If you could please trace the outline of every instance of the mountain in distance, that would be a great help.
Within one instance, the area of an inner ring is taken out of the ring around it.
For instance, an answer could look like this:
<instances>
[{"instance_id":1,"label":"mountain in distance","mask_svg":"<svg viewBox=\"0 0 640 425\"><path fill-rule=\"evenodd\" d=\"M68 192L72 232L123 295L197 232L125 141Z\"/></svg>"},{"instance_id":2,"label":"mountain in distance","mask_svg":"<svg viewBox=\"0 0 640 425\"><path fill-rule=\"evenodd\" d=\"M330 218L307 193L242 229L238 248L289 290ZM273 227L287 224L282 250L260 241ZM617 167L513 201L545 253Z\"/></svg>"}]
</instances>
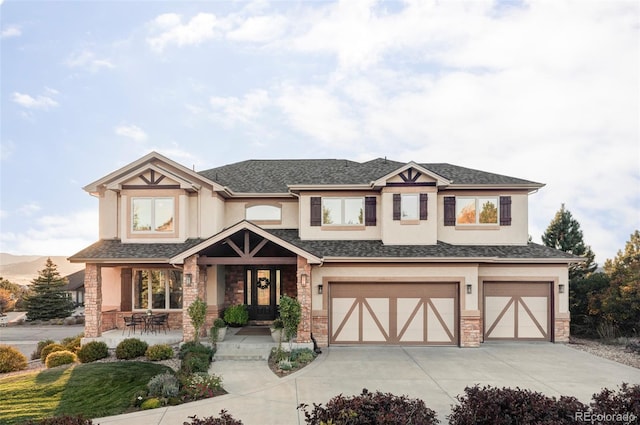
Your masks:
<instances>
[{"instance_id":1,"label":"mountain in distance","mask_svg":"<svg viewBox=\"0 0 640 425\"><path fill-rule=\"evenodd\" d=\"M77 271L84 269L84 264L71 263L67 260L67 256L49 256L27 255L14 255L6 253L0 253L0 277L15 283L23 285L28 285L38 276L38 272L44 269L47 258L51 258L61 276L65 277Z\"/></svg>"}]
</instances>

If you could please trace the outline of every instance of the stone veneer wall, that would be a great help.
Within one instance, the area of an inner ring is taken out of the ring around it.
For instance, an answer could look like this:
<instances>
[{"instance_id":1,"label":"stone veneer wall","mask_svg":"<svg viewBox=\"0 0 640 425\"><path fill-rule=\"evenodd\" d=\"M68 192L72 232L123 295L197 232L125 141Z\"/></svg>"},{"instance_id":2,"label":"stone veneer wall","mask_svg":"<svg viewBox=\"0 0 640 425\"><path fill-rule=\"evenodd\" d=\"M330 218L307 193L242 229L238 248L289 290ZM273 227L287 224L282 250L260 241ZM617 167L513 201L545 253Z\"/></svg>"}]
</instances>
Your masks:
<instances>
[{"instance_id":1,"label":"stone veneer wall","mask_svg":"<svg viewBox=\"0 0 640 425\"><path fill-rule=\"evenodd\" d=\"M224 307L236 304L244 304L244 285L245 279L244 270L244 266L238 265L227 265L225 268L225 288Z\"/></svg>"},{"instance_id":2,"label":"stone veneer wall","mask_svg":"<svg viewBox=\"0 0 640 425\"><path fill-rule=\"evenodd\" d=\"M102 332L101 316L102 302L101 277L100 266L92 263L85 264L85 325L84 332L86 338L91 338L100 337Z\"/></svg>"},{"instance_id":3,"label":"stone veneer wall","mask_svg":"<svg viewBox=\"0 0 640 425\"><path fill-rule=\"evenodd\" d=\"M564 343L569 341L570 333L570 317L556 317L555 320L555 335L554 333L555 338L555 342L560 342Z\"/></svg>"},{"instance_id":4,"label":"stone veneer wall","mask_svg":"<svg viewBox=\"0 0 640 425\"><path fill-rule=\"evenodd\" d=\"M316 340L317 344L321 347L328 347L328 316L326 311L313 311L312 316L312 332L313 336Z\"/></svg>"},{"instance_id":5,"label":"stone veneer wall","mask_svg":"<svg viewBox=\"0 0 640 425\"><path fill-rule=\"evenodd\" d=\"M310 336L312 329L312 309L311 278L311 267L305 258L298 256L297 265L297 298L301 305L301 321L298 327L296 342L301 343L306 343L311 342ZM306 275L306 279L301 278L304 273Z\"/></svg>"},{"instance_id":6,"label":"stone veneer wall","mask_svg":"<svg viewBox=\"0 0 640 425\"><path fill-rule=\"evenodd\" d=\"M461 333L460 342L460 346L464 348L474 348L479 347L481 338L480 316L463 316L460 318L461 324L460 322Z\"/></svg>"}]
</instances>

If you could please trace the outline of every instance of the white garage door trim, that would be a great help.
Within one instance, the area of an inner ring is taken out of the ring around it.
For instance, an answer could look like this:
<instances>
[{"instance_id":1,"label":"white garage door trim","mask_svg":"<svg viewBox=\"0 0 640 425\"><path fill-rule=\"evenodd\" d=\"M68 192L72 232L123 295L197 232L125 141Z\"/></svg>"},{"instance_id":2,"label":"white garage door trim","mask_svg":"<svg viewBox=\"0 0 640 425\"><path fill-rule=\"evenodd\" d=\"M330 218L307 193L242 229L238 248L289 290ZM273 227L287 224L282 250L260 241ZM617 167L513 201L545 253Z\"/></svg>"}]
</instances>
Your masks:
<instances>
[{"instance_id":1,"label":"white garage door trim","mask_svg":"<svg viewBox=\"0 0 640 425\"><path fill-rule=\"evenodd\" d=\"M488 341L495 340L512 340L551 341L551 313L552 309L551 296L551 283L547 282L484 282L484 339Z\"/></svg>"},{"instance_id":2,"label":"white garage door trim","mask_svg":"<svg viewBox=\"0 0 640 425\"><path fill-rule=\"evenodd\" d=\"M330 336L330 344L364 344L423 345L459 345L459 323L458 284L454 283L350 282L334 282L329 284L330 298L329 328Z\"/></svg>"}]
</instances>

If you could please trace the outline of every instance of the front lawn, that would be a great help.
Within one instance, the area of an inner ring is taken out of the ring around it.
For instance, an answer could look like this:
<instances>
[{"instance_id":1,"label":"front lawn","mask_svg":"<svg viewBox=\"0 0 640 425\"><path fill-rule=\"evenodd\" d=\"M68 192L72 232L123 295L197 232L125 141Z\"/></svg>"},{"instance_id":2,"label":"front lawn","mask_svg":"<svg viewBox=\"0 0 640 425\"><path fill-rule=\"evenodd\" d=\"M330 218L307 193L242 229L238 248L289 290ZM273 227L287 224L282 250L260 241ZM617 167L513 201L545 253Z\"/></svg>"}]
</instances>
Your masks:
<instances>
[{"instance_id":1,"label":"front lawn","mask_svg":"<svg viewBox=\"0 0 640 425\"><path fill-rule=\"evenodd\" d=\"M0 379L0 398L2 405L0 412L0 424L20 424L28 420L65 414L70 415L83 415L88 418L108 416L124 413L131 407L135 392L144 389L151 378L172 369L162 365L146 362L129 361L131 362L93 363L62 367L31 373L16 375Z\"/></svg>"}]
</instances>

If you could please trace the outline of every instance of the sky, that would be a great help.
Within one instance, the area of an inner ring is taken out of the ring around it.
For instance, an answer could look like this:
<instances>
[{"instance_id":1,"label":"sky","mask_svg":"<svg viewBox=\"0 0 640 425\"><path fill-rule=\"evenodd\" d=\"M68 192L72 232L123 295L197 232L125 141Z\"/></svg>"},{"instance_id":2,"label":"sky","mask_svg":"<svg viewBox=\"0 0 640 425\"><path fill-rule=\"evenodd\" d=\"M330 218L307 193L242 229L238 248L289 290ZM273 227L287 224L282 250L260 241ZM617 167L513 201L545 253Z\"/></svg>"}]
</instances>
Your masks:
<instances>
[{"instance_id":1,"label":"sky","mask_svg":"<svg viewBox=\"0 0 640 425\"><path fill-rule=\"evenodd\" d=\"M201 170L248 159L287 158L341 158L362 161L385 156L396 161L443 162L518 177L547 184L529 198L529 234L537 242L563 203L577 220L600 265L617 254L640 224L640 2L619 0L537 1L275 1L0 1L0 253L69 256L98 240L97 200L81 188L154 150L190 168Z\"/></svg>"}]
</instances>

